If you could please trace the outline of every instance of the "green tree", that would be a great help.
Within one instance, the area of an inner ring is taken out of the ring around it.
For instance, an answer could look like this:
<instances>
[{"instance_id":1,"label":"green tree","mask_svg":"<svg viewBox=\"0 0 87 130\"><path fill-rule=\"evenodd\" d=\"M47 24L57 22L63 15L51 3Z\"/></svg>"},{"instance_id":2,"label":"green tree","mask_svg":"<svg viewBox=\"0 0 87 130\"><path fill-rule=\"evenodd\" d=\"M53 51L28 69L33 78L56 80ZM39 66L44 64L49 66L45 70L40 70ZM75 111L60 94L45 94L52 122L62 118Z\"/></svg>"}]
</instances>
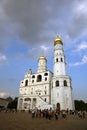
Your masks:
<instances>
[{"instance_id":1,"label":"green tree","mask_svg":"<svg viewBox=\"0 0 87 130\"><path fill-rule=\"evenodd\" d=\"M17 109L17 104L18 98L17 97L10 102L8 104L7 108L12 109Z\"/></svg>"},{"instance_id":2,"label":"green tree","mask_svg":"<svg viewBox=\"0 0 87 130\"><path fill-rule=\"evenodd\" d=\"M79 100L75 100L75 109L78 110L86 110L87 112L87 103L83 102L85 101Z\"/></svg>"}]
</instances>

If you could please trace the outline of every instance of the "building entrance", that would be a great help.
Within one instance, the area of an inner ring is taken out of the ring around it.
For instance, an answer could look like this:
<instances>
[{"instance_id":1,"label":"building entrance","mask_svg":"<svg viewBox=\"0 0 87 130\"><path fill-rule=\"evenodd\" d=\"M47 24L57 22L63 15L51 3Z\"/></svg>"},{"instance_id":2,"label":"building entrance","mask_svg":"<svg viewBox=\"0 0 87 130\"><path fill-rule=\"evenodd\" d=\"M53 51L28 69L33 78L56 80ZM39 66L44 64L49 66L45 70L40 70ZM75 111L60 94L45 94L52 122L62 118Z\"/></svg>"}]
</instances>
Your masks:
<instances>
[{"instance_id":1,"label":"building entrance","mask_svg":"<svg viewBox=\"0 0 87 130\"><path fill-rule=\"evenodd\" d=\"M56 109L59 113L60 111L60 103L57 103L56 105Z\"/></svg>"}]
</instances>

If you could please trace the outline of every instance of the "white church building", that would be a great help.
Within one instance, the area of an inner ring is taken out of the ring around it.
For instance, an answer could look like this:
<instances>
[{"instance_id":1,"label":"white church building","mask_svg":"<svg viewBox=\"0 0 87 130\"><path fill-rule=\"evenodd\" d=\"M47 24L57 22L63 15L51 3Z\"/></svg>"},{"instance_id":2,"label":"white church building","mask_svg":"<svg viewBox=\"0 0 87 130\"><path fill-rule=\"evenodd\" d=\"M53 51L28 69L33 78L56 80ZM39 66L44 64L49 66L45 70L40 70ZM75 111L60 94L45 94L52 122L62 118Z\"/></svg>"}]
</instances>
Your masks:
<instances>
[{"instance_id":1,"label":"white church building","mask_svg":"<svg viewBox=\"0 0 87 130\"><path fill-rule=\"evenodd\" d=\"M73 110L74 108L74 103L72 95L72 86L71 79L69 75L67 75L66 68L66 59L64 53L63 47L63 43L61 38L57 36L54 40L54 51L53 68L53 72L52 72L47 69L47 60L45 56L40 56L38 59L38 65L37 72L35 73L33 73L31 69L25 74L24 78L20 83L19 93L18 104L17 109L20 110L26 110L38 108L39 109L50 109L50 108L54 109L63 110Z\"/></svg>"}]
</instances>

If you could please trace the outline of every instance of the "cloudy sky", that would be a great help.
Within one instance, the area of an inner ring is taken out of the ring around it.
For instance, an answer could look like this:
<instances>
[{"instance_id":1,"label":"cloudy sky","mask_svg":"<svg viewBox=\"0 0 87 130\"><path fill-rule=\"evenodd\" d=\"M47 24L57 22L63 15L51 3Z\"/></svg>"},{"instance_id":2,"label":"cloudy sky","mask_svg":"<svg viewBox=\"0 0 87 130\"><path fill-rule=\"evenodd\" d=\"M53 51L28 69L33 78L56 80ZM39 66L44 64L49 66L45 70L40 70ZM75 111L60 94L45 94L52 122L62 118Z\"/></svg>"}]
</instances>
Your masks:
<instances>
[{"instance_id":1,"label":"cloudy sky","mask_svg":"<svg viewBox=\"0 0 87 130\"><path fill-rule=\"evenodd\" d=\"M44 55L46 56L48 60L47 65L49 70L53 71L53 49L54 47L53 42L57 32L59 33L59 35L63 40L63 45L67 62L67 73L71 76L72 80L73 91L74 99L81 99L87 102L87 81L86 83L87 75L87 0L0 0L0 97L13 96L13 97L18 96L20 81L24 78L24 74L29 71L30 68L32 68L32 71L35 72L37 71L37 66L38 62L37 61L39 56Z\"/></svg>"}]
</instances>

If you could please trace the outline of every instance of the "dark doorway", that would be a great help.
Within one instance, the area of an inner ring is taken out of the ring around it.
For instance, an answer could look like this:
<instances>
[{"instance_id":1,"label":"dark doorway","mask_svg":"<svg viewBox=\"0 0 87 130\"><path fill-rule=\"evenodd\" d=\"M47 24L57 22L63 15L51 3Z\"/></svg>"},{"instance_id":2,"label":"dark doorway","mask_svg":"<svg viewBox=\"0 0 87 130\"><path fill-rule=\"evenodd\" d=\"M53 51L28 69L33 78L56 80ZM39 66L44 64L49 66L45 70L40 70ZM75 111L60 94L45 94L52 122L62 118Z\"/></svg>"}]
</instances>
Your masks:
<instances>
[{"instance_id":1,"label":"dark doorway","mask_svg":"<svg viewBox=\"0 0 87 130\"><path fill-rule=\"evenodd\" d=\"M57 111L60 112L60 103L57 103L56 106Z\"/></svg>"}]
</instances>

